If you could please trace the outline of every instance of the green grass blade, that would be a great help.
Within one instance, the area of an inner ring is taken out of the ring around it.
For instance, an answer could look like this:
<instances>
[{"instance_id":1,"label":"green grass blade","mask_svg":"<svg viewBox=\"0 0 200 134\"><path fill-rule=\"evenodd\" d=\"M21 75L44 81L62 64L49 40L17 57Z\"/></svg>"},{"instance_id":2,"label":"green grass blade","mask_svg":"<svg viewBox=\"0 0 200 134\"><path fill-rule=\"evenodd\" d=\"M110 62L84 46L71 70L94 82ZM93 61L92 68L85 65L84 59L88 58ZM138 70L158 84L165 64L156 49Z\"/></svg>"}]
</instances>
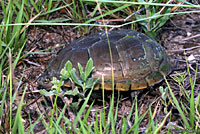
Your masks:
<instances>
[{"instance_id":1,"label":"green grass blade","mask_svg":"<svg viewBox=\"0 0 200 134\"><path fill-rule=\"evenodd\" d=\"M1 89L3 91L3 97L2 96L1 103L0 104L2 105L0 106L0 120L1 120L3 114L3 111L4 111L4 104L5 104L5 99L7 94L7 88L5 88L5 90L3 88ZM3 87L5 86L5 83L2 84L3 85ZM4 90L4 91L3 90Z\"/></svg>"},{"instance_id":2,"label":"green grass blade","mask_svg":"<svg viewBox=\"0 0 200 134\"><path fill-rule=\"evenodd\" d=\"M148 110L149 112L149 119L148 126L146 132L148 133L152 131L155 127L155 124L152 112L151 107L152 109L152 103L151 103Z\"/></svg>"},{"instance_id":3,"label":"green grass blade","mask_svg":"<svg viewBox=\"0 0 200 134\"><path fill-rule=\"evenodd\" d=\"M98 126L99 122L98 117L98 112L96 110L96 120L94 126L94 132L97 134L99 133L99 128L98 130L99 124Z\"/></svg>"},{"instance_id":4,"label":"green grass blade","mask_svg":"<svg viewBox=\"0 0 200 134\"><path fill-rule=\"evenodd\" d=\"M114 122L117 122L118 113L119 103L120 95L120 91L118 91L118 94L117 103L115 107L116 111L115 109L114 119Z\"/></svg>"},{"instance_id":5,"label":"green grass blade","mask_svg":"<svg viewBox=\"0 0 200 134\"><path fill-rule=\"evenodd\" d=\"M195 105L196 110L200 113L200 94L199 92L196 102L196 107Z\"/></svg>"},{"instance_id":6,"label":"green grass blade","mask_svg":"<svg viewBox=\"0 0 200 134\"><path fill-rule=\"evenodd\" d=\"M41 13L41 17L42 16L55 12L65 8L70 7L71 3L70 5L66 3L66 5L65 6L61 6L57 8L53 8L53 9L46 11L48 12ZM50 20L43 20L46 21L52 21Z\"/></svg>"},{"instance_id":7,"label":"green grass blade","mask_svg":"<svg viewBox=\"0 0 200 134\"><path fill-rule=\"evenodd\" d=\"M135 124L134 134L138 134L139 132L139 122L138 124L139 120L139 119L138 115L139 117L138 112L137 99L137 98L136 96L134 102L135 100L135 113L134 126Z\"/></svg>"},{"instance_id":8,"label":"green grass blade","mask_svg":"<svg viewBox=\"0 0 200 134\"><path fill-rule=\"evenodd\" d=\"M3 57L1 60L0 67L0 76L4 73L2 73L3 71L3 67L6 63L7 57ZM3 84L2 77L0 77L0 81L0 85L2 85L2 90L3 88L5 85L4 86L5 82Z\"/></svg>"},{"instance_id":9,"label":"green grass blade","mask_svg":"<svg viewBox=\"0 0 200 134\"><path fill-rule=\"evenodd\" d=\"M106 14L100 15L98 16L85 22L85 24L87 24L91 22L106 16L112 14L116 12L124 9L130 6L130 4L128 5L124 5L115 9L105 13Z\"/></svg>"},{"instance_id":10,"label":"green grass blade","mask_svg":"<svg viewBox=\"0 0 200 134\"><path fill-rule=\"evenodd\" d=\"M40 11L38 7L33 0L30 0L30 2L33 6L36 12L39 13Z\"/></svg>"},{"instance_id":11,"label":"green grass blade","mask_svg":"<svg viewBox=\"0 0 200 134\"><path fill-rule=\"evenodd\" d=\"M53 134L57 133L62 134L64 133L64 131L60 126L60 125L54 122L53 121L54 126L55 126L53 130L54 130L53 133Z\"/></svg>"},{"instance_id":12,"label":"green grass blade","mask_svg":"<svg viewBox=\"0 0 200 134\"><path fill-rule=\"evenodd\" d=\"M105 123L106 118L105 105L105 95L104 82L104 77L102 74L102 93L103 107L103 117L102 121L104 122L102 124L105 128L106 125L106 121Z\"/></svg>"},{"instance_id":13,"label":"green grass blade","mask_svg":"<svg viewBox=\"0 0 200 134\"><path fill-rule=\"evenodd\" d=\"M178 101L174 95L170 86L166 78L166 76L164 76L165 81L169 89L170 93L170 94L172 97L173 101L176 106L178 111L179 111L180 115L183 120L184 124L186 125L187 129L191 129L191 128L186 118L186 117L183 112L182 109L181 109L179 104Z\"/></svg>"},{"instance_id":14,"label":"green grass blade","mask_svg":"<svg viewBox=\"0 0 200 134\"><path fill-rule=\"evenodd\" d=\"M87 120L89 116L91 110L94 103L94 100L91 105L90 103L90 106L85 115L84 116L83 121L86 125L87 124Z\"/></svg>"},{"instance_id":15,"label":"green grass blade","mask_svg":"<svg viewBox=\"0 0 200 134\"><path fill-rule=\"evenodd\" d=\"M103 124L104 126L103 122L105 122L101 120L105 117L103 117L103 112L101 110L99 114L100 115L99 120L99 128L100 126L99 131L101 134L103 133Z\"/></svg>"},{"instance_id":16,"label":"green grass blade","mask_svg":"<svg viewBox=\"0 0 200 134\"><path fill-rule=\"evenodd\" d=\"M16 69L14 68L18 65L17 64L21 58L20 57L21 55L26 42L26 40L23 45L18 52L17 57L16 57L14 62L13 65L13 69Z\"/></svg>"},{"instance_id":17,"label":"green grass blade","mask_svg":"<svg viewBox=\"0 0 200 134\"><path fill-rule=\"evenodd\" d=\"M40 115L36 121L32 124L32 122L30 122L30 127L26 133L27 134L33 133L33 131L34 127L35 127L42 117L42 115Z\"/></svg>"},{"instance_id":18,"label":"green grass blade","mask_svg":"<svg viewBox=\"0 0 200 134\"><path fill-rule=\"evenodd\" d=\"M64 121L66 125L65 125L67 129L66 131L69 133L71 132L72 134L72 129L71 128L72 124L69 120L69 119L64 116L63 117Z\"/></svg>"},{"instance_id":19,"label":"green grass blade","mask_svg":"<svg viewBox=\"0 0 200 134\"><path fill-rule=\"evenodd\" d=\"M20 35L21 27L23 26L19 25L18 26L14 26L12 34L15 35L16 33L15 42L15 48L19 48L20 46L18 41L20 37ZM19 23L23 22L23 15L24 11L23 13L24 5L24 0L22 0L22 4L21 5L20 10L17 15L15 22L15 23Z\"/></svg>"},{"instance_id":20,"label":"green grass blade","mask_svg":"<svg viewBox=\"0 0 200 134\"><path fill-rule=\"evenodd\" d=\"M23 134L24 132L24 126L22 122L21 112L24 98L27 88L28 87L26 87L21 98L21 100L19 104L18 105L17 112L14 123L12 130L12 133L14 133L12 134L17 133L17 129L18 129L18 133Z\"/></svg>"},{"instance_id":21,"label":"green grass blade","mask_svg":"<svg viewBox=\"0 0 200 134\"><path fill-rule=\"evenodd\" d=\"M88 102L90 97L93 90L93 88L92 88L89 93L83 104L80 109L73 123L73 127L75 131L77 131L76 126L77 123L80 118L80 117L84 111L85 108Z\"/></svg>"},{"instance_id":22,"label":"green grass blade","mask_svg":"<svg viewBox=\"0 0 200 134\"><path fill-rule=\"evenodd\" d=\"M159 3L155 3L151 2L153 3L149 2L137 2L123 1L119 1L105 0L98 0L98 2L107 3L112 3L110 4L116 3L121 4L125 4L140 5L146 5L151 6L149 5L156 6L161 6L176 7L191 7L200 8L200 6L198 5L191 4L189 5L173 4L167 4ZM83 0L81 1L90 2L96 2L96 0Z\"/></svg>"},{"instance_id":23,"label":"green grass blade","mask_svg":"<svg viewBox=\"0 0 200 134\"><path fill-rule=\"evenodd\" d=\"M144 118L148 112L148 109L144 114L139 117L136 123L134 123L134 125L129 129L127 133L128 133L128 134L133 132L133 131L141 122Z\"/></svg>"},{"instance_id":24,"label":"green grass blade","mask_svg":"<svg viewBox=\"0 0 200 134\"><path fill-rule=\"evenodd\" d=\"M13 100L12 102L13 98L12 94L13 88L12 84L13 85L12 77L13 79L12 68L11 54L11 50L9 48L9 53L8 57L9 61L9 69L10 73L9 71L9 76L8 80L10 85L9 84L10 88L9 92L10 102L10 110L9 108L10 112L10 116L9 114L10 118L10 121L9 119L10 123L10 129L11 131L12 123L12 104Z\"/></svg>"},{"instance_id":25,"label":"green grass blade","mask_svg":"<svg viewBox=\"0 0 200 134\"><path fill-rule=\"evenodd\" d=\"M52 0L49 0L48 3L48 7L47 11L50 11L52 7ZM46 19L49 17L49 14L47 14Z\"/></svg>"},{"instance_id":26,"label":"green grass blade","mask_svg":"<svg viewBox=\"0 0 200 134\"><path fill-rule=\"evenodd\" d=\"M86 134L88 134L87 130L85 128L83 121L80 119L79 118L80 127L81 125L79 133Z\"/></svg>"},{"instance_id":27,"label":"green grass blade","mask_svg":"<svg viewBox=\"0 0 200 134\"><path fill-rule=\"evenodd\" d=\"M6 9L6 14L4 16L4 20L3 18L4 24L6 24L8 25L12 23L12 17L13 13L12 8L12 3L13 5L12 1L9 1L9 2ZM5 36L4 34L5 40L4 41L7 45L9 41L10 43L11 36L10 35L11 31L11 27L7 26L4 27Z\"/></svg>"},{"instance_id":28,"label":"green grass blade","mask_svg":"<svg viewBox=\"0 0 200 134\"><path fill-rule=\"evenodd\" d=\"M126 133L127 128L128 124L127 126L128 122L126 122L126 120L124 116L124 115L123 113L122 122L122 128L121 133L124 134Z\"/></svg>"},{"instance_id":29,"label":"green grass blade","mask_svg":"<svg viewBox=\"0 0 200 134\"><path fill-rule=\"evenodd\" d=\"M65 110L67 105L65 104L63 108L62 109L62 110L59 114L58 118L56 120L56 124L59 125L59 124L62 119L62 118L64 115Z\"/></svg>"},{"instance_id":30,"label":"green grass blade","mask_svg":"<svg viewBox=\"0 0 200 134\"><path fill-rule=\"evenodd\" d=\"M190 82L191 89L190 102L190 123L192 128L194 128L194 124L196 122L194 120L195 116L194 115L195 111L194 96L194 89L196 78L198 66L197 68L196 66L195 79L193 83L192 79L189 66L186 55L185 57L187 68L187 70Z\"/></svg>"},{"instance_id":31,"label":"green grass blade","mask_svg":"<svg viewBox=\"0 0 200 134\"><path fill-rule=\"evenodd\" d=\"M81 5L81 7L82 11L81 9L84 21L86 21L86 17L87 19L86 15L85 8L83 3L82 0L79 0Z\"/></svg>"},{"instance_id":32,"label":"green grass blade","mask_svg":"<svg viewBox=\"0 0 200 134\"><path fill-rule=\"evenodd\" d=\"M6 14L6 6L4 5L4 1L2 0L0 2L2 10L3 8L3 13Z\"/></svg>"},{"instance_id":33,"label":"green grass blade","mask_svg":"<svg viewBox=\"0 0 200 134\"><path fill-rule=\"evenodd\" d=\"M171 112L172 111L168 112L161 124L160 124L154 132L153 134L158 134L161 129L164 125L164 124L171 113Z\"/></svg>"}]
</instances>

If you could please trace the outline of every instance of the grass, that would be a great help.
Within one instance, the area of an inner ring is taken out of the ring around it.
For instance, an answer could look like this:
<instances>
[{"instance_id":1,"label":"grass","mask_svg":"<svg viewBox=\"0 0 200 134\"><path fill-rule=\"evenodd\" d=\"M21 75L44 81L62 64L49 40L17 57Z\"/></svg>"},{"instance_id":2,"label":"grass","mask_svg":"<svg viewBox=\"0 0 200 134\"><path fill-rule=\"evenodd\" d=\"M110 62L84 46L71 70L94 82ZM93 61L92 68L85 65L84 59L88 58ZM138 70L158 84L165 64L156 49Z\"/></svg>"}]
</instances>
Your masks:
<instances>
[{"instance_id":1,"label":"grass","mask_svg":"<svg viewBox=\"0 0 200 134\"><path fill-rule=\"evenodd\" d=\"M184 106L183 102L180 102L178 101L173 92L165 76L165 80L169 89L171 97L172 97L172 102L176 107L179 112L180 115L182 119L183 127L184 129L182 131L192 130L194 133L198 132L199 134L199 128L195 125L199 123L198 122L198 120L196 120L197 122L194 122L196 121L194 120L199 118L198 112L199 114L199 110L196 108L200 106L199 99L196 104L194 98L194 88L193 84L196 85L194 84L196 80L196 76L195 75L195 79L194 81L190 81L191 87L191 95L187 98L185 98L190 100L188 101L190 105L189 109L189 113L188 115L187 107L188 106ZM187 66L188 70L188 72L190 80L191 80L190 69L189 71L189 66ZM198 96L198 100L199 98L200 93ZM197 73L198 72L194 73L197 74ZM181 103L181 105L179 104Z\"/></svg>"},{"instance_id":2,"label":"grass","mask_svg":"<svg viewBox=\"0 0 200 134\"><path fill-rule=\"evenodd\" d=\"M200 11L193 11L177 12L171 9L182 7L199 8L200 6L183 1L183 4L170 4L169 1L144 2L124 1L108 1L98 0L98 4L96 4L96 0L82 0L78 1L72 0L72 3L68 4L64 0L56 1L42 1L40 0L36 2L32 0L28 1L25 0L17 1L8 0L10 1L0 1L0 9L3 13L0 13L1 26L0 33L0 86L1 84L0 93L0 120L0 133L34 133L33 130L37 123L42 122L45 128L48 133L119 133L138 133L141 129L142 123L147 116L148 118L148 123L146 127L145 133L153 133L166 132L171 133L174 126L170 125L167 130L162 130L167 122L171 122L172 111L167 111L165 116L162 121L159 122L156 118L156 113L158 109L158 102L156 101L152 102L147 111L142 114L140 113L137 98L135 99L128 116L123 115L121 118L121 129L118 125L118 110L119 98L116 106L114 106L114 95L110 102L110 108L106 110L105 101L104 90L102 90L103 98L103 109L96 112L96 116L94 121L90 121L90 116L94 102L88 107L87 106L91 93L86 97L84 102L80 109L76 115L73 122L65 115L67 104L61 109L56 105L56 103L59 91L59 85L56 89L56 97L50 116L43 110L38 110L39 116L35 122L32 121L31 115L30 114L28 120L30 124L28 129L25 129L25 124L22 112L27 105L23 103L26 93L27 86L26 85L22 95L19 94L20 86L23 76L19 80L15 75L15 70L20 60L24 59L27 55L24 56L24 49L27 39L26 34L31 26L44 25L67 25L76 27L82 35L88 34L90 30L95 27L101 27L124 28L125 26L129 26L135 29L140 26L147 34L153 37L156 37L157 33L170 17L187 13L197 13ZM180 117L179 121L181 122L183 128L181 129L176 126L178 131L185 133L188 131L192 131L194 133L199 133L200 131L199 125L200 121L200 95L199 93L195 102L194 95L197 73L196 71L195 80L193 80L187 62L187 71L190 82L191 94L188 94L183 85L184 76L179 75L176 79L179 85L180 91L184 95L186 102L177 99L172 90L166 78L165 80L167 84L168 90L164 89L162 90L165 97L161 99L166 109L171 104L173 108L178 110ZM67 9L66 14L68 18L61 18L53 20L49 20L51 14L58 12L63 9ZM95 23L102 21L102 17L106 21L112 20L118 22L116 23L107 25ZM87 14L84 4L86 3L93 8L90 15ZM131 16L131 14L139 10L141 9L140 13ZM152 111L152 105L156 102L156 108ZM130 17L127 21L123 22L126 17ZM167 102L167 97L171 101ZM141 7L145 7L144 11ZM188 102L190 106L186 106ZM134 116L134 121L131 120ZM133 124L129 125L131 121Z\"/></svg>"}]
</instances>

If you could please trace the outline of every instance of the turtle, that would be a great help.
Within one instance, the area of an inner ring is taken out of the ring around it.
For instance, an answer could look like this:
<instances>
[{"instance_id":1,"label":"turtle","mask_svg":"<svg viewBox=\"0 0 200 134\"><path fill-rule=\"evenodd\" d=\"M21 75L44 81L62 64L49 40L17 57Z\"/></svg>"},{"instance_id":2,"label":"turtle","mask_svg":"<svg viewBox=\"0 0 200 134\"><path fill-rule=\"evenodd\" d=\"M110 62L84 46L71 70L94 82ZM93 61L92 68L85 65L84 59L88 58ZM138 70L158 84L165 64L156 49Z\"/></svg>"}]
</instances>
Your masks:
<instances>
[{"instance_id":1,"label":"turtle","mask_svg":"<svg viewBox=\"0 0 200 134\"><path fill-rule=\"evenodd\" d=\"M94 69L92 72L91 77L96 78L100 78L104 75L104 90L112 90L112 68L114 72L114 89L121 91L130 91L146 89L148 87L150 87L162 81L164 76L168 75L171 71L171 65L170 60L164 48L154 40L146 35L142 33L133 30L123 29L121 30L115 30L107 32L99 32L76 40L71 43L61 50L56 57L51 60L46 68L45 72L39 77L37 81L39 86L48 89L52 87L51 81L53 77L60 78L60 72L63 67L68 60L70 60L75 68L78 69L77 63L80 63L84 68L86 65L88 60L92 58L94 65ZM94 89L101 89L101 80L99 80ZM111 62L111 58L109 48L110 48L112 55L112 65ZM70 87L71 85L67 82L66 86Z\"/></svg>"}]
</instances>

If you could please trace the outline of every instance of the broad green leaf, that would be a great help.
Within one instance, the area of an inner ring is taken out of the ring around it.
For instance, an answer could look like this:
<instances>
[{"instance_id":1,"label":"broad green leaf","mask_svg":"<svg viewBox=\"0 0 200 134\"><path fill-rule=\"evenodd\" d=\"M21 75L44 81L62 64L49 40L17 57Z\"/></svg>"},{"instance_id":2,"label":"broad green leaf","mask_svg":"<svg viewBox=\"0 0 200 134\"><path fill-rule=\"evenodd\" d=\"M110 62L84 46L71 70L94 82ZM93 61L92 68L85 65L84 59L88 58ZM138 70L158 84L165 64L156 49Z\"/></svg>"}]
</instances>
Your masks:
<instances>
[{"instance_id":1,"label":"broad green leaf","mask_svg":"<svg viewBox=\"0 0 200 134\"><path fill-rule=\"evenodd\" d=\"M81 73L85 73L83 71L83 68L81 64L79 62L78 64L79 72Z\"/></svg>"},{"instance_id":2,"label":"broad green leaf","mask_svg":"<svg viewBox=\"0 0 200 134\"><path fill-rule=\"evenodd\" d=\"M86 77L84 76L86 76L84 72L83 73L83 68L81 64L79 63L78 62L78 66L80 74L80 78L85 82L86 81Z\"/></svg>"},{"instance_id":3,"label":"broad green leaf","mask_svg":"<svg viewBox=\"0 0 200 134\"><path fill-rule=\"evenodd\" d=\"M93 85L97 83L94 83L97 81L93 78L89 78L86 83L86 88L92 88Z\"/></svg>"},{"instance_id":4,"label":"broad green leaf","mask_svg":"<svg viewBox=\"0 0 200 134\"><path fill-rule=\"evenodd\" d=\"M93 60L90 58L87 63L85 70L86 78L88 78L88 77L91 73L93 69Z\"/></svg>"},{"instance_id":5,"label":"broad green leaf","mask_svg":"<svg viewBox=\"0 0 200 134\"><path fill-rule=\"evenodd\" d=\"M52 78L54 79L50 82L53 84L52 89L56 89L61 88L59 87L65 83L61 80L59 80L55 77Z\"/></svg>"},{"instance_id":6,"label":"broad green leaf","mask_svg":"<svg viewBox=\"0 0 200 134\"><path fill-rule=\"evenodd\" d=\"M72 102L74 103L70 103L70 108L75 109L75 111L78 107L79 103L77 102Z\"/></svg>"},{"instance_id":7,"label":"broad green leaf","mask_svg":"<svg viewBox=\"0 0 200 134\"><path fill-rule=\"evenodd\" d=\"M45 90L40 90L40 94L44 95L45 96L51 96L57 94L53 91L55 90L52 91L49 91L49 92Z\"/></svg>"},{"instance_id":8,"label":"broad green leaf","mask_svg":"<svg viewBox=\"0 0 200 134\"><path fill-rule=\"evenodd\" d=\"M75 83L80 86L83 87L82 81L80 80L79 79L75 73L75 69L73 68L70 72L72 78Z\"/></svg>"},{"instance_id":9,"label":"broad green leaf","mask_svg":"<svg viewBox=\"0 0 200 134\"><path fill-rule=\"evenodd\" d=\"M81 73L80 76L81 80L83 80L83 82L86 82L86 77L85 73Z\"/></svg>"},{"instance_id":10,"label":"broad green leaf","mask_svg":"<svg viewBox=\"0 0 200 134\"><path fill-rule=\"evenodd\" d=\"M55 77L52 78L54 79L50 82L53 84L57 84L55 85L59 84L60 81Z\"/></svg>"},{"instance_id":11,"label":"broad green leaf","mask_svg":"<svg viewBox=\"0 0 200 134\"><path fill-rule=\"evenodd\" d=\"M72 65L71 61L68 60L66 64L65 65L66 70L69 72L72 70Z\"/></svg>"},{"instance_id":12,"label":"broad green leaf","mask_svg":"<svg viewBox=\"0 0 200 134\"><path fill-rule=\"evenodd\" d=\"M70 95L75 96L79 94L79 91L77 87L72 90L67 91L63 94L66 95Z\"/></svg>"},{"instance_id":13,"label":"broad green leaf","mask_svg":"<svg viewBox=\"0 0 200 134\"><path fill-rule=\"evenodd\" d=\"M65 67L64 69L62 69L60 73L61 73L61 78L65 80L67 80L70 76L70 74L66 69Z\"/></svg>"}]
</instances>

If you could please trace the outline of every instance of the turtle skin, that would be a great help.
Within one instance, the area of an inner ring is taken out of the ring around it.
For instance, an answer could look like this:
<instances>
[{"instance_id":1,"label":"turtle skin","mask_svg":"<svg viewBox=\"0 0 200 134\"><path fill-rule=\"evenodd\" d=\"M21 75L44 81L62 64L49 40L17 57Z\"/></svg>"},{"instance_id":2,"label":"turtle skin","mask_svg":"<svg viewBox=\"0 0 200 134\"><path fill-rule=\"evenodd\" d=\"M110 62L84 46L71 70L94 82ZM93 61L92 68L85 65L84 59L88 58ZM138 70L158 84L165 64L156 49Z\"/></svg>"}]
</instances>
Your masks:
<instances>
[{"instance_id":1,"label":"turtle skin","mask_svg":"<svg viewBox=\"0 0 200 134\"><path fill-rule=\"evenodd\" d=\"M40 86L47 89L52 87L50 80L54 77L60 78L60 72L68 60L70 60L75 68L78 69L77 63L79 63L84 67L85 67L89 58L92 58L94 63L94 69L90 77L97 78L102 78L104 75L104 90L112 90L112 68L114 73L114 86L116 90L124 91L133 90L137 90L144 89L157 83L163 80L163 74L165 76L171 72L171 64L168 56L163 47L151 38L141 33L131 30L114 30L116 31L105 32L101 32L94 34L88 36L74 41L59 52L57 56L51 60L46 68L45 72L39 77L37 81ZM101 80L99 80L94 89L101 89ZM71 85L68 81L64 86L70 87ZM112 65L111 62L111 58L110 54L112 55ZM111 54L109 49L110 47Z\"/></svg>"}]
</instances>

